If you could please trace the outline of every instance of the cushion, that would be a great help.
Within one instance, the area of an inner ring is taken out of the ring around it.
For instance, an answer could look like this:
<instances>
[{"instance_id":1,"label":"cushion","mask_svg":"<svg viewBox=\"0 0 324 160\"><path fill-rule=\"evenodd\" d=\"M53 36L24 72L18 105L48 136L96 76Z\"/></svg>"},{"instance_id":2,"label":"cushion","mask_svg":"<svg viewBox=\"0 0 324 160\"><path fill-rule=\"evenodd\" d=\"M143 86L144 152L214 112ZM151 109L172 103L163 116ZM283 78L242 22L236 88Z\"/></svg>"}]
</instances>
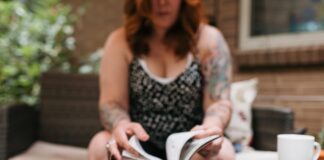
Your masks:
<instances>
[{"instance_id":1,"label":"cushion","mask_svg":"<svg viewBox=\"0 0 324 160\"><path fill-rule=\"evenodd\" d=\"M8 159L11 160L87 160L87 150L86 148L82 148L65 145L54 144L41 141L37 141L25 152L16 156Z\"/></svg>"},{"instance_id":2,"label":"cushion","mask_svg":"<svg viewBox=\"0 0 324 160\"><path fill-rule=\"evenodd\" d=\"M236 147L237 151L240 150L249 145L252 139L252 128L251 126L252 116L251 112L252 104L256 96L257 92L257 88L258 80L256 79L252 79L248 80L242 81L232 83L231 88L231 93L230 95L232 103L233 109L232 115L230 123L228 127L225 131L226 136L228 136L228 137L235 146L240 146L239 149L237 148Z\"/></svg>"}]
</instances>

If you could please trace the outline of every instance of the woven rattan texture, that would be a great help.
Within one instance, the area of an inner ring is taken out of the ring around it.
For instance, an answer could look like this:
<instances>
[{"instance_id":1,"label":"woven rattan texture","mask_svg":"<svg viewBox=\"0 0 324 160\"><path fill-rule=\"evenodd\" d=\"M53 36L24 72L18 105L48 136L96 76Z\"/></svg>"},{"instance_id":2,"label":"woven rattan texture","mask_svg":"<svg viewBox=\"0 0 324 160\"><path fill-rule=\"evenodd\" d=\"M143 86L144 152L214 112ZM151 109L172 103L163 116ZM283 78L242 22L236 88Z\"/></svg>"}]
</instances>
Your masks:
<instances>
[{"instance_id":1,"label":"woven rattan texture","mask_svg":"<svg viewBox=\"0 0 324 160\"><path fill-rule=\"evenodd\" d=\"M40 139L50 142L65 144L83 147L87 147L88 144L92 136L101 129L98 114L98 106L97 108L99 94L98 83L98 77L94 75L67 74L53 73L48 73L43 75L42 79L41 98L40 125Z\"/></svg>"},{"instance_id":2,"label":"woven rattan texture","mask_svg":"<svg viewBox=\"0 0 324 160\"><path fill-rule=\"evenodd\" d=\"M6 108L2 106L1 105L0 112L0 160L5 160L6 154L6 149L7 143L6 139L7 135L7 115Z\"/></svg>"},{"instance_id":3,"label":"woven rattan texture","mask_svg":"<svg viewBox=\"0 0 324 160\"><path fill-rule=\"evenodd\" d=\"M276 151L276 148L277 134L286 133L293 133L294 131L294 118L292 110L288 108L279 107L275 107L259 108L255 107L252 114L253 116L253 129L254 133L253 140L254 144L253 145L256 149L263 150L269 150Z\"/></svg>"}]
</instances>

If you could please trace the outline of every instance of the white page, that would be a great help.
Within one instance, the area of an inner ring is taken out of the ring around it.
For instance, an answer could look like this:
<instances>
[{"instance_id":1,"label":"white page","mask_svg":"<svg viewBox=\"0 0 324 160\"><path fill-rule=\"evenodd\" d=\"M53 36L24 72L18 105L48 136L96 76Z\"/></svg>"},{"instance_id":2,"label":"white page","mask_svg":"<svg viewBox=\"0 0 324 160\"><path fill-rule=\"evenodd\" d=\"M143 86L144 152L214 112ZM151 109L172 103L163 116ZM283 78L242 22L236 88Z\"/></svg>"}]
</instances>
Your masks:
<instances>
[{"instance_id":1,"label":"white page","mask_svg":"<svg viewBox=\"0 0 324 160\"><path fill-rule=\"evenodd\" d=\"M188 144L187 149L186 147L186 151L185 149L182 154L185 155L180 159L186 160L190 160L190 159L193 155L193 154L197 152L197 150L198 150L210 143L214 140L215 140L221 136L218 135L215 135L207 137L200 139L196 139L189 143Z\"/></svg>"},{"instance_id":2,"label":"white page","mask_svg":"<svg viewBox=\"0 0 324 160\"><path fill-rule=\"evenodd\" d=\"M182 148L183 148L187 141L196 135L204 131L200 130L199 131L183 132L171 134L167 139L166 145L167 159L168 160L179 160L180 158Z\"/></svg>"},{"instance_id":3,"label":"white page","mask_svg":"<svg viewBox=\"0 0 324 160\"><path fill-rule=\"evenodd\" d=\"M129 140L129 144L143 157L137 158L132 154L128 152L125 149L122 153L123 156L129 158L131 158L135 160L162 160L159 158L149 154L146 152L144 150L140 144L139 140L134 136L132 136Z\"/></svg>"}]
</instances>

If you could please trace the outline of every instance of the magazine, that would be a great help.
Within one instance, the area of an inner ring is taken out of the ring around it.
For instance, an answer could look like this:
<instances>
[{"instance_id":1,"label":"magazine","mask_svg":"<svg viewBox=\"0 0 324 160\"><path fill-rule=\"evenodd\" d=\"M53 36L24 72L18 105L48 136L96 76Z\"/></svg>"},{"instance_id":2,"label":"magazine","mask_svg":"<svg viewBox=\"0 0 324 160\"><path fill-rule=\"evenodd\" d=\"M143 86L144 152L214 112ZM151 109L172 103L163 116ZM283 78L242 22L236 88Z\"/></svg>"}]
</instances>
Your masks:
<instances>
[{"instance_id":1,"label":"magazine","mask_svg":"<svg viewBox=\"0 0 324 160\"><path fill-rule=\"evenodd\" d=\"M207 137L200 139L193 139L194 136L199 134L204 131L190 131L188 132L182 132L171 134L167 139L166 144L166 148L167 160L190 160L191 157L202 148L210 143L214 140L220 137L219 135L215 135ZM129 140L129 144L138 152L140 156L135 156L125 150L121 153L124 159L135 160L161 160L161 159L155 156L151 155L144 151L138 139L134 136L132 136Z\"/></svg>"}]
</instances>

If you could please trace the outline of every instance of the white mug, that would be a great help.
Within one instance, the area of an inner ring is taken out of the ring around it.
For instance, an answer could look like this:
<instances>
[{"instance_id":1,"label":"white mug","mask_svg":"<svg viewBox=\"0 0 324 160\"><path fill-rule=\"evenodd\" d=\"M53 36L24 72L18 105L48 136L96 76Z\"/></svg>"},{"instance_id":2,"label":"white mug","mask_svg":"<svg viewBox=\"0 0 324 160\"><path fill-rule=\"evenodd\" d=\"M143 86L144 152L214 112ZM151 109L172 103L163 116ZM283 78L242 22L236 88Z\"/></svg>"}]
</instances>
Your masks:
<instances>
[{"instance_id":1,"label":"white mug","mask_svg":"<svg viewBox=\"0 0 324 160\"><path fill-rule=\"evenodd\" d=\"M279 160L317 160L320 154L321 148L319 144L320 143L315 142L315 138L313 136L307 135L287 134L279 134L277 137L277 146L278 156ZM315 155L314 152L314 146L315 148Z\"/></svg>"}]
</instances>

